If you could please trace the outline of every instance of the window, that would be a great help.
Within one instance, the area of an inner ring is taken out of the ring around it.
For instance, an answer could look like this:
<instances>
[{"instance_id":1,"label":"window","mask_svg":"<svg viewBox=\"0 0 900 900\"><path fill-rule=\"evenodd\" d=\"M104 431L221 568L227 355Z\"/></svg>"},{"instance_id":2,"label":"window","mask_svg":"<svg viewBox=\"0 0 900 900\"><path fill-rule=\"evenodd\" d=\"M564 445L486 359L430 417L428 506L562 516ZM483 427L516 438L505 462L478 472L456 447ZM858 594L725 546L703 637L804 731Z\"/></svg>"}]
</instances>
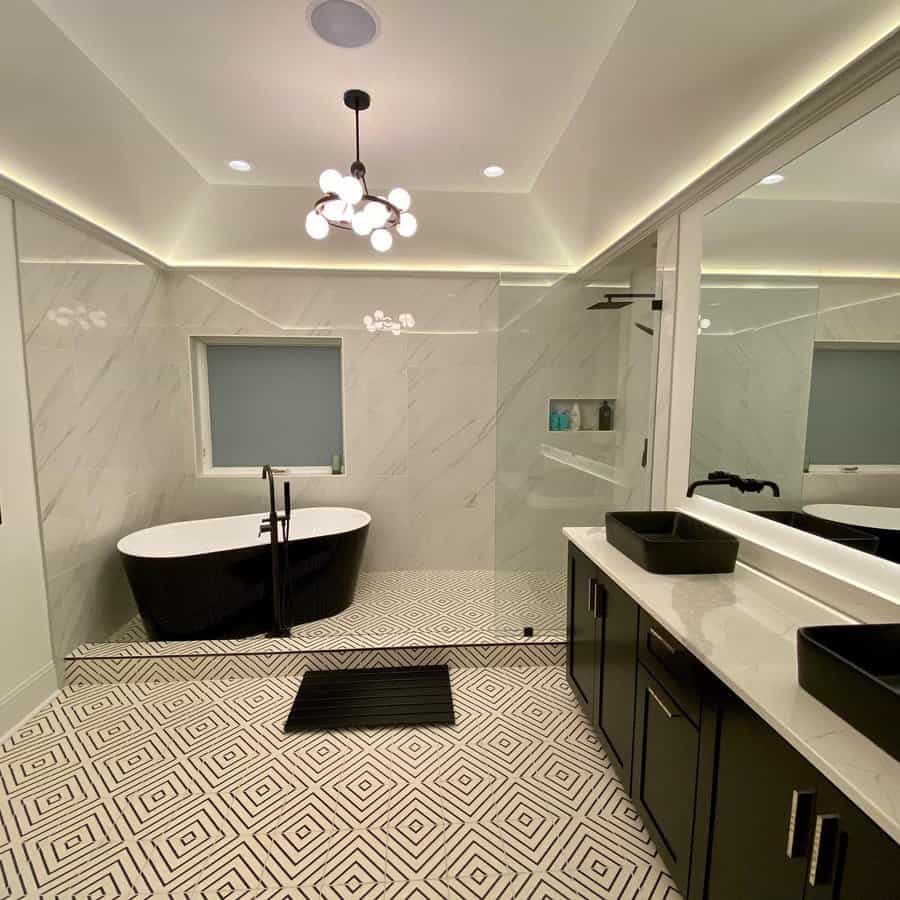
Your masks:
<instances>
[{"instance_id":1,"label":"window","mask_svg":"<svg viewBox=\"0 0 900 900\"><path fill-rule=\"evenodd\" d=\"M900 345L874 345L862 349L856 346L824 342L816 345L813 357L806 449L807 464L811 466L900 466L900 414L896 400L900 394Z\"/></svg>"},{"instance_id":2,"label":"window","mask_svg":"<svg viewBox=\"0 0 900 900\"><path fill-rule=\"evenodd\" d=\"M192 338L198 472L208 475L248 475L267 463L303 474L331 474L333 456L344 459L341 344L339 339L319 339L205 338Z\"/></svg>"}]
</instances>

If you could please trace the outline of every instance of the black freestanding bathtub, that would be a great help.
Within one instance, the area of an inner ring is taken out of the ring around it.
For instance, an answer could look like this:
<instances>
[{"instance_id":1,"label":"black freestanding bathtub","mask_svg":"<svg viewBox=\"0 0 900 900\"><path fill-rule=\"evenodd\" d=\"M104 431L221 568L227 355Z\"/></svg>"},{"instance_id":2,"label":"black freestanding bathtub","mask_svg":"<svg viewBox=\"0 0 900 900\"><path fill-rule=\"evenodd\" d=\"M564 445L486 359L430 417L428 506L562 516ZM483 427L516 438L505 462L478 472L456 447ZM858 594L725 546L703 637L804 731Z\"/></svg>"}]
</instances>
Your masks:
<instances>
[{"instance_id":1,"label":"black freestanding bathtub","mask_svg":"<svg viewBox=\"0 0 900 900\"><path fill-rule=\"evenodd\" d=\"M118 547L141 617L152 640L224 639L261 634L272 628L270 536L257 534L264 513L160 525L135 532L119 540ZM292 512L289 547L290 590L293 625L330 616L347 608L353 599L371 516L357 509L320 507L296 509Z\"/></svg>"}]
</instances>

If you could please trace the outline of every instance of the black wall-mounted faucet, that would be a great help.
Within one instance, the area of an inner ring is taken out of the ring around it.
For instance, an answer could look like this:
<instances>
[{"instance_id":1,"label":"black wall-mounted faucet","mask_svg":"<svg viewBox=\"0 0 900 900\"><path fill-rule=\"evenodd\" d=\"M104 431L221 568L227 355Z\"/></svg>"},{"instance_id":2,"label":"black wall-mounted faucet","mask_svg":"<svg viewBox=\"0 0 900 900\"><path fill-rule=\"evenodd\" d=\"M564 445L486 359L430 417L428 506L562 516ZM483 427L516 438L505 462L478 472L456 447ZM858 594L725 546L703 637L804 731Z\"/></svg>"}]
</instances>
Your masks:
<instances>
[{"instance_id":1,"label":"black wall-mounted faucet","mask_svg":"<svg viewBox=\"0 0 900 900\"><path fill-rule=\"evenodd\" d=\"M697 487L712 485L716 486L721 485L735 488L744 493L761 493L766 486L771 489L774 497L780 497L780 489L777 483L773 481L753 478L745 478L735 474L723 471L716 471L708 474L707 479L695 481L690 484L687 491L687 496L692 497Z\"/></svg>"}]
</instances>

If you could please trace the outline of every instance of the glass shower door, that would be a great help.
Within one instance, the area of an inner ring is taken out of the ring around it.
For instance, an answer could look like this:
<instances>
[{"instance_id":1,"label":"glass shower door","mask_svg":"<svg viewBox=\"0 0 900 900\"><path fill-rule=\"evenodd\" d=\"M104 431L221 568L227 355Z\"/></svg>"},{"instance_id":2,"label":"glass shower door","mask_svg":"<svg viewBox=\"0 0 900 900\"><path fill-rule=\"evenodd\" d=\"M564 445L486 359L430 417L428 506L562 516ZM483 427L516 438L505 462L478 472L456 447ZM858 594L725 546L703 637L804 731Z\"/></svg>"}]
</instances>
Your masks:
<instances>
[{"instance_id":1,"label":"glass shower door","mask_svg":"<svg viewBox=\"0 0 900 900\"><path fill-rule=\"evenodd\" d=\"M566 526L603 526L606 511L649 508L652 482L652 431L655 396L659 313L654 307L656 279L655 252L647 248L643 257L612 276L579 273L545 285L501 284L499 298L497 459L495 530L495 632L504 640L530 638L547 641L565 641L566 541L561 529ZM608 299L607 294L645 295Z\"/></svg>"}]
</instances>

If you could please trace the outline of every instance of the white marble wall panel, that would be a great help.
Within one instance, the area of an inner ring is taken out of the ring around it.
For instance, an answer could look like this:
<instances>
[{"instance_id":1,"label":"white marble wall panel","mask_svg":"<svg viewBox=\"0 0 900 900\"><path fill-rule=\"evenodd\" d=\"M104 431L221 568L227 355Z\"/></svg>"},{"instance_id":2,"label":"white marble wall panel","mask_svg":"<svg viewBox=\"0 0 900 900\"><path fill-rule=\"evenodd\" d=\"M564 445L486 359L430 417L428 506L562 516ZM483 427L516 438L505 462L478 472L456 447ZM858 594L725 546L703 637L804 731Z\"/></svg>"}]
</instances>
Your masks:
<instances>
[{"instance_id":1,"label":"white marble wall panel","mask_svg":"<svg viewBox=\"0 0 900 900\"><path fill-rule=\"evenodd\" d=\"M483 278L231 273L174 278L168 299L184 346L192 334L252 334L339 336L344 344L346 476L294 480L300 503L358 505L374 514L364 565L368 568L493 568L493 488L495 463L496 365L496 279ZM193 437L187 416L183 436L185 476L173 501L172 519L258 510L265 499L257 479L193 479ZM415 331L398 337L365 332L361 318L379 308L392 315L410 311L416 318Z\"/></svg>"},{"instance_id":2,"label":"white marble wall panel","mask_svg":"<svg viewBox=\"0 0 900 900\"><path fill-rule=\"evenodd\" d=\"M892 474L864 475L803 474L812 359L815 341L855 341L900 342L900 282L893 280L828 280L819 281L818 291L703 289L703 315L711 318L712 326L699 338L693 436L691 478L701 477L715 467L775 479L783 489L780 501L764 496L743 495L714 488L701 489L701 493L744 508L799 507L805 503L826 502L893 504L898 498L900 478Z\"/></svg>"},{"instance_id":3,"label":"white marble wall panel","mask_svg":"<svg viewBox=\"0 0 900 900\"><path fill-rule=\"evenodd\" d=\"M599 298L573 279L565 279L552 288L505 286L500 288L498 359L496 562L497 571L562 571L566 551L560 528L569 522L595 524L612 505L612 485L541 455L543 443L613 465L615 450L614 436L608 434L556 433L548 431L549 398L615 397L618 387L620 313L589 311L585 308Z\"/></svg>"},{"instance_id":4,"label":"white marble wall panel","mask_svg":"<svg viewBox=\"0 0 900 900\"><path fill-rule=\"evenodd\" d=\"M491 569L494 564L494 502L496 411L497 279L486 277L348 275L329 273L212 273L165 276L101 245L37 211L20 204L18 217L23 313L55 651L58 657L86 641L101 641L135 613L115 545L125 533L160 522L259 511L267 502L260 478L199 478L195 475L189 343L191 335L340 336L344 345L346 476L293 479L296 502L306 505L350 505L368 510L374 516L364 564L369 569ZM418 322L414 333L397 336L366 333L361 318L379 307L393 315L411 311ZM75 318L65 327L47 313L70 308ZM88 318L99 310L105 314L100 328ZM77 315L91 323L83 329Z\"/></svg>"},{"instance_id":5,"label":"white marble wall panel","mask_svg":"<svg viewBox=\"0 0 900 900\"><path fill-rule=\"evenodd\" d=\"M57 658L84 641L101 639L135 614L115 545L122 534L157 521L181 454L172 439L177 419L171 404L182 389L181 375L170 354L171 334L161 314L166 285L158 272L110 250L44 214L17 203L17 235L20 257L20 283L33 428L47 572L52 640Z\"/></svg>"}]
</instances>

